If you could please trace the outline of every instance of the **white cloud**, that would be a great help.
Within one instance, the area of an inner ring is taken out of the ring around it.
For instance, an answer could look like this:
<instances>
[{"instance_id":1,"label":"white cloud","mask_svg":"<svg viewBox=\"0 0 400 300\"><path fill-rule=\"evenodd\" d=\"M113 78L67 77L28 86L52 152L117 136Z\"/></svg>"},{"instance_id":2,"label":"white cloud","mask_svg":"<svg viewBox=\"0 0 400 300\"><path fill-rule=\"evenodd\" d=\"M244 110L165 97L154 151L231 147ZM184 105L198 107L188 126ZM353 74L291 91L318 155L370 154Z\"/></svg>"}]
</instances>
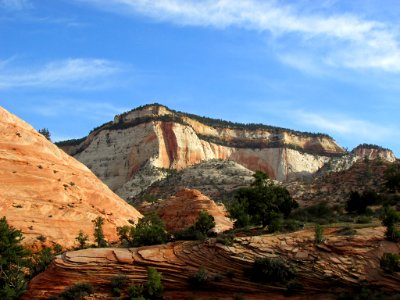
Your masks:
<instances>
[{"instance_id":1,"label":"white cloud","mask_svg":"<svg viewBox=\"0 0 400 300\"><path fill-rule=\"evenodd\" d=\"M0 0L0 8L3 8L7 10L16 11L21 10L28 9L32 8L32 3L28 0Z\"/></svg>"},{"instance_id":2,"label":"white cloud","mask_svg":"<svg viewBox=\"0 0 400 300\"><path fill-rule=\"evenodd\" d=\"M310 113L299 110L292 113L292 114L299 123L309 125L319 130L336 134L346 137L351 138L357 137L358 139L375 142L384 141L391 137L398 136L398 129L392 128L388 126L383 126L379 124L375 124L368 121L356 119L343 115L335 114L331 114L328 116L322 113Z\"/></svg>"},{"instance_id":3,"label":"white cloud","mask_svg":"<svg viewBox=\"0 0 400 300\"><path fill-rule=\"evenodd\" d=\"M105 101L103 102L85 100L59 99L50 101L48 100L41 101L37 100L31 104L25 104L31 106L29 110L38 115L45 117L60 117L61 115L72 116L77 116L79 117L84 116L87 118L98 120L102 120L106 119L111 121L115 115L130 110L126 107L117 106L113 104Z\"/></svg>"},{"instance_id":4,"label":"white cloud","mask_svg":"<svg viewBox=\"0 0 400 300\"><path fill-rule=\"evenodd\" d=\"M219 28L233 27L234 26L262 32L268 32L278 39L294 34L296 39L312 51L318 51L321 58L318 63L327 66L342 67L354 69L376 69L391 72L400 72L400 49L396 30L387 24L372 20L366 20L353 14L302 13L299 9L294 6L280 4L276 1L254 0L152 0L76 0L95 5L103 9L116 11L125 14L140 14L148 16L160 21L166 21L181 25L208 26ZM286 52L292 53L293 49L287 47ZM292 48L294 43L289 43Z\"/></svg>"},{"instance_id":5,"label":"white cloud","mask_svg":"<svg viewBox=\"0 0 400 300\"><path fill-rule=\"evenodd\" d=\"M86 88L88 89L105 87L107 79L118 73L122 72L121 66L117 63L111 61L100 59L78 59L76 58L50 62L40 67L32 68L12 68L9 63L4 64L0 64L0 89L7 89L23 87L55 88L60 87Z\"/></svg>"},{"instance_id":6,"label":"white cloud","mask_svg":"<svg viewBox=\"0 0 400 300\"><path fill-rule=\"evenodd\" d=\"M279 53L278 58L281 62L310 75L325 75L325 72L321 69L316 61L310 58L307 54L291 53L292 54L287 53L285 54L280 54Z\"/></svg>"}]
</instances>

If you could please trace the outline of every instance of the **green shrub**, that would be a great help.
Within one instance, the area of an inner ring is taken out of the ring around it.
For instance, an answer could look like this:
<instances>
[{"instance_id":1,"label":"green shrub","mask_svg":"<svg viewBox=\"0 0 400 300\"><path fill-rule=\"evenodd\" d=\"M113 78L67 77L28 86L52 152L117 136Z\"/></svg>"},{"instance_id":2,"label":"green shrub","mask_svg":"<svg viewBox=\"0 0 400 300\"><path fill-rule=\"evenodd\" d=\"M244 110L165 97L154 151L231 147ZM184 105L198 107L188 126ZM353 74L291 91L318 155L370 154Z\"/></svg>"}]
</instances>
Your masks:
<instances>
[{"instance_id":1,"label":"green shrub","mask_svg":"<svg viewBox=\"0 0 400 300\"><path fill-rule=\"evenodd\" d=\"M234 240L234 235L232 234L227 233L223 233L219 235L216 240L217 242L222 244L226 246L233 246Z\"/></svg>"},{"instance_id":2,"label":"green shrub","mask_svg":"<svg viewBox=\"0 0 400 300\"><path fill-rule=\"evenodd\" d=\"M180 231L179 231L175 233L175 238L178 240L195 240L202 241L206 239L207 237L207 236L198 231L195 230L192 226Z\"/></svg>"},{"instance_id":3,"label":"green shrub","mask_svg":"<svg viewBox=\"0 0 400 300\"><path fill-rule=\"evenodd\" d=\"M385 207L383 213L382 219L382 223L385 227L386 225L386 230L385 235L388 240L396 242L400 241L400 232L396 227L400 221L400 214L394 209L390 207Z\"/></svg>"},{"instance_id":4,"label":"green shrub","mask_svg":"<svg viewBox=\"0 0 400 300\"><path fill-rule=\"evenodd\" d=\"M292 199L287 189L279 185L275 185L272 181L267 180L268 176L264 173L260 171L257 171L253 174L254 180L250 187L241 188L235 192L234 199L228 209L231 219L235 220L235 227L238 228L245 226L252 225L256 226L261 225L264 227L271 224L271 215L276 214L282 214L285 218L289 215L292 209L298 207L298 203ZM277 226L277 221L270 227L272 228Z\"/></svg>"},{"instance_id":5,"label":"green shrub","mask_svg":"<svg viewBox=\"0 0 400 300\"><path fill-rule=\"evenodd\" d=\"M396 162L391 165L385 172L384 176L386 181L385 184L387 188L390 192L395 192L400 190L400 163Z\"/></svg>"},{"instance_id":6,"label":"green shrub","mask_svg":"<svg viewBox=\"0 0 400 300\"><path fill-rule=\"evenodd\" d=\"M160 297L162 296L163 288L161 280L161 273L157 272L157 270L156 269L152 267L148 267L147 269L148 277L146 287L146 292L148 296L153 297Z\"/></svg>"},{"instance_id":7,"label":"green shrub","mask_svg":"<svg viewBox=\"0 0 400 300\"><path fill-rule=\"evenodd\" d=\"M304 224L301 222L297 220L292 219L288 219L284 221L283 226L283 230L286 232L291 232L296 231L304 227Z\"/></svg>"},{"instance_id":8,"label":"green shrub","mask_svg":"<svg viewBox=\"0 0 400 300\"><path fill-rule=\"evenodd\" d=\"M192 288L200 289L202 288L206 288L208 284L209 280L209 277L208 272L204 267L200 267L197 272L190 276L189 279L189 283Z\"/></svg>"},{"instance_id":9,"label":"green shrub","mask_svg":"<svg viewBox=\"0 0 400 300\"><path fill-rule=\"evenodd\" d=\"M94 236L97 247L106 247L108 244L105 238L103 231L104 218L100 216L91 221L94 223Z\"/></svg>"},{"instance_id":10,"label":"green shrub","mask_svg":"<svg viewBox=\"0 0 400 300\"><path fill-rule=\"evenodd\" d=\"M111 280L112 295L115 296L120 296L121 294L121 292L127 284L128 282L128 278L126 275L120 274L119 275L115 275Z\"/></svg>"},{"instance_id":11,"label":"green shrub","mask_svg":"<svg viewBox=\"0 0 400 300\"><path fill-rule=\"evenodd\" d=\"M268 232L271 233L278 232L282 230L283 226L283 215L280 213L275 212L271 212L270 215L270 219L268 227Z\"/></svg>"},{"instance_id":12,"label":"green shrub","mask_svg":"<svg viewBox=\"0 0 400 300\"><path fill-rule=\"evenodd\" d=\"M144 291L143 285L132 285L128 287L128 293L129 299L134 300L145 300L145 299L143 295Z\"/></svg>"},{"instance_id":13,"label":"green shrub","mask_svg":"<svg viewBox=\"0 0 400 300\"><path fill-rule=\"evenodd\" d=\"M163 244L163 243L167 242L168 238L164 223L159 216L153 213L154 214L148 214L139 220L136 227L132 226L127 226L117 227L117 232L122 245L129 247L137 247L149 245Z\"/></svg>"},{"instance_id":14,"label":"green shrub","mask_svg":"<svg viewBox=\"0 0 400 300\"><path fill-rule=\"evenodd\" d=\"M62 293L58 295L58 299L61 300L78 300L82 299L86 296L92 294L94 291L93 286L87 283L78 283L74 285L65 289Z\"/></svg>"},{"instance_id":15,"label":"green shrub","mask_svg":"<svg viewBox=\"0 0 400 300\"><path fill-rule=\"evenodd\" d=\"M387 273L400 272L400 256L399 254L391 253L384 253L380 260L380 267Z\"/></svg>"},{"instance_id":16,"label":"green shrub","mask_svg":"<svg viewBox=\"0 0 400 300\"><path fill-rule=\"evenodd\" d=\"M44 236L43 235L39 235L38 237L37 235L37 240L41 241L43 244L45 242L47 238Z\"/></svg>"},{"instance_id":17,"label":"green shrub","mask_svg":"<svg viewBox=\"0 0 400 300\"><path fill-rule=\"evenodd\" d=\"M350 213L352 213L363 214L367 212L367 207L370 205L377 204L381 202L381 198L376 192L372 191L364 191L361 195L358 191L354 191L350 193L349 198L346 203L346 210Z\"/></svg>"},{"instance_id":18,"label":"green shrub","mask_svg":"<svg viewBox=\"0 0 400 300\"><path fill-rule=\"evenodd\" d=\"M315 243L317 244L321 243L324 239L323 234L323 227L319 224L318 223L315 227Z\"/></svg>"},{"instance_id":19,"label":"green shrub","mask_svg":"<svg viewBox=\"0 0 400 300\"><path fill-rule=\"evenodd\" d=\"M205 235L207 235L211 229L212 230L215 226L215 222L214 217L209 214L205 211L204 210L200 212L195 224L194 223L194 228L195 230L200 232Z\"/></svg>"},{"instance_id":20,"label":"green shrub","mask_svg":"<svg viewBox=\"0 0 400 300\"><path fill-rule=\"evenodd\" d=\"M37 253L33 255L31 261L30 265L31 273L31 277L33 277L42 272L50 265L53 260L55 256L55 254L54 249L48 248L43 248Z\"/></svg>"},{"instance_id":21,"label":"green shrub","mask_svg":"<svg viewBox=\"0 0 400 300\"><path fill-rule=\"evenodd\" d=\"M278 282L283 283L287 282L295 277L294 271L284 263L281 259L261 258L257 258L253 263L253 267L251 271L251 280L257 282L263 283L274 282Z\"/></svg>"},{"instance_id":22,"label":"green shrub","mask_svg":"<svg viewBox=\"0 0 400 300\"><path fill-rule=\"evenodd\" d=\"M25 250L21 244L23 237L22 232L9 225L8 224L5 217L0 219L0 295L0 299L18 299L25 290L27 281L26 274L24 271L24 267L28 266L29 262L29 252Z\"/></svg>"},{"instance_id":23,"label":"green shrub","mask_svg":"<svg viewBox=\"0 0 400 300\"><path fill-rule=\"evenodd\" d=\"M320 202L320 203L307 207L297 209L291 213L290 218L304 223L307 222L312 222L322 224L328 224L336 221L337 217L334 210L328 206L326 202Z\"/></svg>"},{"instance_id":24,"label":"green shrub","mask_svg":"<svg viewBox=\"0 0 400 300\"><path fill-rule=\"evenodd\" d=\"M78 234L75 238L75 239L78 243L79 244L78 249L82 249L86 248L86 244L89 238L90 237L86 234L81 230L80 230Z\"/></svg>"},{"instance_id":25,"label":"green shrub","mask_svg":"<svg viewBox=\"0 0 400 300\"><path fill-rule=\"evenodd\" d=\"M215 224L214 217L210 215L205 211L201 211L195 223L191 226L181 231L175 233L175 238L179 240L203 240L207 238L211 231L215 226Z\"/></svg>"},{"instance_id":26,"label":"green shrub","mask_svg":"<svg viewBox=\"0 0 400 300\"><path fill-rule=\"evenodd\" d=\"M386 238L390 241L397 242L399 242L400 240L400 231L395 227L397 226L392 225L388 225L386 230L385 233Z\"/></svg>"}]
</instances>

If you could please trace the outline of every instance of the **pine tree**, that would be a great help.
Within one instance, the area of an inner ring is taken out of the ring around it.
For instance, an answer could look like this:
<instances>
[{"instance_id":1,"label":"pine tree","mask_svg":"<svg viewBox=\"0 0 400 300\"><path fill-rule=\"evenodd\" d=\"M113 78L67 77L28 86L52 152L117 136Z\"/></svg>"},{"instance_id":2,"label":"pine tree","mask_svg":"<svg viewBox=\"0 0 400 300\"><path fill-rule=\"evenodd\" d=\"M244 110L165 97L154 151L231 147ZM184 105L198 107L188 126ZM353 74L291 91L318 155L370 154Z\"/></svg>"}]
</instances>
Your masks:
<instances>
[{"instance_id":1,"label":"pine tree","mask_svg":"<svg viewBox=\"0 0 400 300\"><path fill-rule=\"evenodd\" d=\"M107 243L105 239L102 226L103 226L104 222L104 218L103 218L100 216L95 219L91 221L94 223L94 236L97 247L106 247L107 245Z\"/></svg>"},{"instance_id":2,"label":"pine tree","mask_svg":"<svg viewBox=\"0 0 400 300\"><path fill-rule=\"evenodd\" d=\"M0 219L0 299L17 299L24 292L26 285L25 270L29 263L28 258L29 252L24 249L21 244L23 237L22 232L9 225L8 224L5 217Z\"/></svg>"},{"instance_id":3,"label":"pine tree","mask_svg":"<svg viewBox=\"0 0 400 300\"><path fill-rule=\"evenodd\" d=\"M78 235L75 239L79 244L79 248L77 249L84 249L86 246L86 242L88 241L88 237L89 238L87 234L86 234L82 232L84 231L80 230Z\"/></svg>"}]
</instances>

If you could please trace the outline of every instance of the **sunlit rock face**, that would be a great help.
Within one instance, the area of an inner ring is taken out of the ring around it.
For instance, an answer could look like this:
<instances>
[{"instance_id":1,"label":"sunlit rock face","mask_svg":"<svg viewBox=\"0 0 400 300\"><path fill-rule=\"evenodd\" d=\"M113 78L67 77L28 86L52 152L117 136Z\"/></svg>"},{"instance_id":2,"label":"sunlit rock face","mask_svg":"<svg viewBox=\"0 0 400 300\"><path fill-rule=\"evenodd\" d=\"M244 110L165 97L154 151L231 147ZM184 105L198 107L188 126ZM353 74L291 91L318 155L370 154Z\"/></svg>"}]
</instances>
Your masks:
<instances>
[{"instance_id":1,"label":"sunlit rock face","mask_svg":"<svg viewBox=\"0 0 400 300\"><path fill-rule=\"evenodd\" d=\"M148 105L115 117L114 121L104 124L90 133L85 139L60 143L60 147L86 165L114 191L124 198L135 195L139 186L139 176L143 170L147 170L146 178L139 188L143 190L153 182L166 177L159 170L166 169L181 170L204 161L214 159L231 160L253 171L262 170L275 180L286 181L309 176L321 168L331 157L344 155L345 151L328 135L297 132L292 130L260 125L245 125L204 118L171 110L161 105Z\"/></svg>"},{"instance_id":2,"label":"sunlit rock face","mask_svg":"<svg viewBox=\"0 0 400 300\"><path fill-rule=\"evenodd\" d=\"M116 227L129 224L128 220L137 221L141 214L115 194L84 165L58 148L35 130L28 124L0 107L0 217L5 216L10 224L23 232L25 238L23 242L27 245L35 247L37 243L45 243L49 246L56 243L68 248L76 245L75 238L81 230L88 235L93 242L93 225L92 220L100 216L104 218L104 231L107 241L117 241Z\"/></svg>"},{"instance_id":3,"label":"sunlit rock face","mask_svg":"<svg viewBox=\"0 0 400 300\"><path fill-rule=\"evenodd\" d=\"M233 222L228 218L227 213L223 204L217 205L214 201L197 190L191 189L183 189L171 197L154 203L143 203L139 210L144 213L149 212L154 212L158 214L164 222L168 231L172 233L186 229L196 223L199 213L203 211L214 217L215 225L214 231L219 233L233 228Z\"/></svg>"}]
</instances>

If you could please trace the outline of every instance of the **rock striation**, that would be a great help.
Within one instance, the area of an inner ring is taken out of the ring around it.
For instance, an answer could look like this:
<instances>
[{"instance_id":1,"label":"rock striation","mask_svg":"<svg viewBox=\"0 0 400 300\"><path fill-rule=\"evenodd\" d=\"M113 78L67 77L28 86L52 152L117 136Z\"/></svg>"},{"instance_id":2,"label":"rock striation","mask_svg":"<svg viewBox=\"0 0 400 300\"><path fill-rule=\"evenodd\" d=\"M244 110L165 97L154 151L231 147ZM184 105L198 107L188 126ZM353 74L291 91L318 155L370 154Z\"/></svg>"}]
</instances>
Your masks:
<instances>
[{"instance_id":1,"label":"rock striation","mask_svg":"<svg viewBox=\"0 0 400 300\"><path fill-rule=\"evenodd\" d=\"M216 224L214 230L217 233L225 231L233 228L233 222L227 217L227 213L223 204L218 205L212 200L197 190L189 189L183 189L177 193L177 194L166 199L151 203L143 203L139 209L142 213L153 212L157 213L165 223L167 230L173 233L187 228L195 223L201 211L206 211L209 215L213 216Z\"/></svg>"},{"instance_id":2,"label":"rock striation","mask_svg":"<svg viewBox=\"0 0 400 300\"><path fill-rule=\"evenodd\" d=\"M344 155L345 151L328 135L307 133L258 124L246 125L211 119L174 111L162 105L156 104L141 107L115 117L114 121L105 124L93 130L86 138L62 142L57 145L86 165L114 191L125 199L137 193L140 170L183 169L207 160L216 159L233 161L253 171L258 170L266 171L271 178L283 181L309 176L321 168L331 157ZM157 170L147 185L164 177Z\"/></svg>"},{"instance_id":3,"label":"rock striation","mask_svg":"<svg viewBox=\"0 0 400 300\"><path fill-rule=\"evenodd\" d=\"M22 231L25 237L24 244L31 245L39 243L38 238L45 239L47 244L57 243L65 247L74 247L75 238L80 230L92 237L93 231L92 220L99 216L106 220L103 227L106 238L110 241L117 241L116 226L129 225L128 220L136 221L142 216L139 212L116 195L104 184L84 165L61 150L36 131L28 124L0 107L0 207L0 216L6 216L8 222L13 226Z\"/></svg>"},{"instance_id":4,"label":"rock striation","mask_svg":"<svg viewBox=\"0 0 400 300\"><path fill-rule=\"evenodd\" d=\"M23 299L45 299L59 293L67 287L79 282L88 282L95 287L96 299L109 299L111 295L110 283L113 276L120 274L126 275L132 283L138 284L146 282L146 267L152 266L162 273L162 282L165 290L163 299L209 299L214 296L220 299L230 299L241 296L247 299L335 299L342 291L350 291L363 285L369 285L393 293L400 293L400 273L394 273L390 275L383 272L379 265L379 258L386 252L398 253L400 249L398 244L384 240L384 227L357 229L355 236L341 236L339 228L325 228L325 242L315 245L313 228L288 234L236 237L232 246L225 246L211 239L202 243L194 242L176 242L163 245L124 249L119 248L89 249L65 253L57 257L50 267L36 277L30 282L28 291ZM275 282L261 284L251 281L248 271L256 257L279 258L296 271L295 282L302 287L295 295L286 297L287 283ZM201 267L205 268L209 280L204 282L194 290L189 284L189 277L194 275Z\"/></svg>"}]
</instances>

